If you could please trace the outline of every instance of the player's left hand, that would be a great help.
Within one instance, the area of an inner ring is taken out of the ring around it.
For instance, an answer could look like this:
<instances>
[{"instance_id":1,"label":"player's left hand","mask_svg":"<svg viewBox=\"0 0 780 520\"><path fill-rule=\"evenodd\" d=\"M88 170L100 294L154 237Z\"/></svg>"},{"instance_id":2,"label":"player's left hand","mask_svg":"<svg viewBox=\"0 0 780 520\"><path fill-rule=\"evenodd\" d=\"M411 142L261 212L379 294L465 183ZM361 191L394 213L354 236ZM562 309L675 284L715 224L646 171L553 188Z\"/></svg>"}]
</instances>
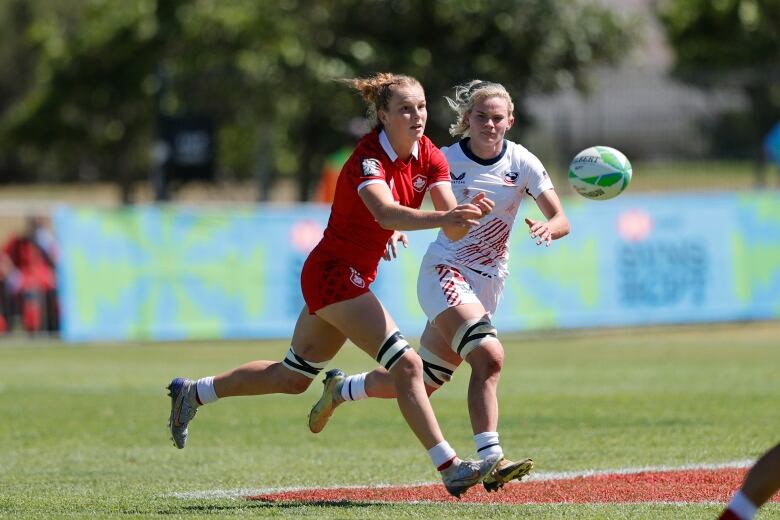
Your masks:
<instances>
[{"instance_id":1,"label":"player's left hand","mask_svg":"<svg viewBox=\"0 0 780 520\"><path fill-rule=\"evenodd\" d=\"M540 246L543 242L547 248L552 244L552 233L546 221L539 221L530 219L526 217L524 222L528 225L530 232L531 239L536 239L536 244Z\"/></svg>"},{"instance_id":2,"label":"player's left hand","mask_svg":"<svg viewBox=\"0 0 780 520\"><path fill-rule=\"evenodd\" d=\"M406 234L398 231L394 231L392 235L387 242L385 251L382 257L385 261L390 261L394 258L397 258L397 243L400 241L404 248L408 248L408 238Z\"/></svg>"}]
</instances>

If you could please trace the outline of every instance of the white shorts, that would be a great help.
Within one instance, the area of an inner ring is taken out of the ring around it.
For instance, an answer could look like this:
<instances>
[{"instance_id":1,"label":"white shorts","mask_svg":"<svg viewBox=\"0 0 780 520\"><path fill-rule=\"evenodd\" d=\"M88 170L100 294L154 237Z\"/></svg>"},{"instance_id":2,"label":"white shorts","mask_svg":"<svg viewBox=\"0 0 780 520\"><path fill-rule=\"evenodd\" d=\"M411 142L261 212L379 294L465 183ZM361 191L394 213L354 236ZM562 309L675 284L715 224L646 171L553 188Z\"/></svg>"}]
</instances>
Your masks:
<instances>
[{"instance_id":1,"label":"white shorts","mask_svg":"<svg viewBox=\"0 0 780 520\"><path fill-rule=\"evenodd\" d=\"M467 267L451 263L446 263L436 256L427 253L422 260L417 285L418 300L429 321L433 322L436 317L448 308L471 303L481 303L491 317L495 312L503 292L504 280L500 275L481 274Z\"/></svg>"}]
</instances>

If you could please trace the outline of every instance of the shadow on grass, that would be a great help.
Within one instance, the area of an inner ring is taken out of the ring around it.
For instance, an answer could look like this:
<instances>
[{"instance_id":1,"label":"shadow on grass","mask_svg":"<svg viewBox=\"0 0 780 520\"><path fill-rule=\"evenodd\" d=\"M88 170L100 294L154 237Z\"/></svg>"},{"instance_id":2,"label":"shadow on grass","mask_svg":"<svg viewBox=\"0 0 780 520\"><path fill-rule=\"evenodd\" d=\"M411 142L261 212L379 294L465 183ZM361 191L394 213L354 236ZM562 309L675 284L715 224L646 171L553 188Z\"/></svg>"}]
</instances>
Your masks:
<instances>
[{"instance_id":1,"label":"shadow on grass","mask_svg":"<svg viewBox=\"0 0 780 520\"><path fill-rule=\"evenodd\" d=\"M182 512L195 513L215 513L236 511L244 509L276 509L293 511L304 509L310 507L320 507L344 509L356 509L387 505L379 502L359 502L346 500L334 501L315 500L307 501L281 502L258 500L248 500L217 504L194 504L158 511L158 514L181 514Z\"/></svg>"}]
</instances>

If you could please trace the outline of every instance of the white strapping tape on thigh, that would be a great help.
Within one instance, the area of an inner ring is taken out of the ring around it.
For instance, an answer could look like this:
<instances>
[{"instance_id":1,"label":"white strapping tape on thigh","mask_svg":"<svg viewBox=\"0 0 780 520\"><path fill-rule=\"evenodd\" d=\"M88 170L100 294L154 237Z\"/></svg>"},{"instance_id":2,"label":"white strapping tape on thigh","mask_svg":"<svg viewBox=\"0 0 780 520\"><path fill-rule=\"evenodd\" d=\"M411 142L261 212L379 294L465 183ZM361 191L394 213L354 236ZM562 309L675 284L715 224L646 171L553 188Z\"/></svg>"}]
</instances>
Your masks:
<instances>
[{"instance_id":1,"label":"white strapping tape on thigh","mask_svg":"<svg viewBox=\"0 0 780 520\"><path fill-rule=\"evenodd\" d=\"M401 357L405 351L411 349L408 343L398 329L395 329L383 342L377 355L376 359L385 369L389 371Z\"/></svg>"},{"instance_id":2,"label":"white strapping tape on thigh","mask_svg":"<svg viewBox=\"0 0 780 520\"><path fill-rule=\"evenodd\" d=\"M421 345L418 352L423 362L423 377L427 386L434 388L439 388L445 383L450 381L457 366L446 361L434 354L424 346Z\"/></svg>"},{"instance_id":3,"label":"white strapping tape on thigh","mask_svg":"<svg viewBox=\"0 0 780 520\"><path fill-rule=\"evenodd\" d=\"M457 330L453 338L451 346L454 351L463 359L482 342L484 338L489 337L497 338L497 331L488 318L482 317L466 321Z\"/></svg>"},{"instance_id":4,"label":"white strapping tape on thigh","mask_svg":"<svg viewBox=\"0 0 780 520\"><path fill-rule=\"evenodd\" d=\"M291 346L287 353L285 358L282 363L286 368L299 373L313 380L325 366L326 367L329 361L319 362L313 362L305 360L296 354L292 346Z\"/></svg>"}]
</instances>

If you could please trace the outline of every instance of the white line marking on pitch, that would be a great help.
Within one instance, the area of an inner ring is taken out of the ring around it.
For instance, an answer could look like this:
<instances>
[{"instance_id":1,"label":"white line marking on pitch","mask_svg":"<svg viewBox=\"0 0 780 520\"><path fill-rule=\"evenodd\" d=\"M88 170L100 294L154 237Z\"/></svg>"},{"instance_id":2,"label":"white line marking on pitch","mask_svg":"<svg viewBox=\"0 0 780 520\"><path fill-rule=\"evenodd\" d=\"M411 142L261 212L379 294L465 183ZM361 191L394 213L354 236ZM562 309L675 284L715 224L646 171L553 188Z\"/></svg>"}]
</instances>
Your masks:
<instances>
[{"instance_id":1,"label":"white line marking on pitch","mask_svg":"<svg viewBox=\"0 0 780 520\"><path fill-rule=\"evenodd\" d=\"M436 482L422 482L414 484L379 484L368 486L349 485L325 486L300 486L269 488L246 488L167 493L163 496L185 499L236 499L255 495L312 490L349 489L407 488L423 485L432 485L440 483ZM712 470L750 467L755 461L750 459L732 462L713 464L689 464L675 467L665 466L653 466L607 470L587 470L575 472L536 472L532 474L522 482L539 481L564 480L574 478L613 475L627 475L648 472L664 472L698 470Z\"/></svg>"}]
</instances>

